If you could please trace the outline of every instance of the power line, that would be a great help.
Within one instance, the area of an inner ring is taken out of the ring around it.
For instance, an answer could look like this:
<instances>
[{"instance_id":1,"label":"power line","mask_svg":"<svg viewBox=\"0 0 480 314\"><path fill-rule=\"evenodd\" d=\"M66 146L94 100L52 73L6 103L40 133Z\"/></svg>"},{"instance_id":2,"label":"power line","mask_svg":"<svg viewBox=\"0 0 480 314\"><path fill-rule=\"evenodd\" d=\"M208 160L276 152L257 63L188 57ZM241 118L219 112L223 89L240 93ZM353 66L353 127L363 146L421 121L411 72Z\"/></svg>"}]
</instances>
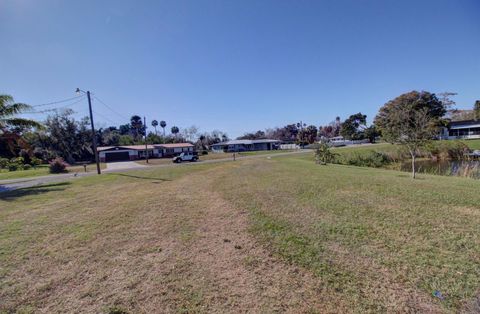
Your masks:
<instances>
[{"instance_id":1,"label":"power line","mask_svg":"<svg viewBox=\"0 0 480 314\"><path fill-rule=\"evenodd\" d=\"M92 110L95 114L101 117L102 117L109 122L115 124L120 124L117 122L115 122L110 119L107 117L97 112Z\"/></svg>"},{"instance_id":2,"label":"power line","mask_svg":"<svg viewBox=\"0 0 480 314\"><path fill-rule=\"evenodd\" d=\"M119 113L112 108L96 96L94 94L93 97L107 108L117 115L123 119L129 120L129 118L125 116L124 115Z\"/></svg>"},{"instance_id":3,"label":"power line","mask_svg":"<svg viewBox=\"0 0 480 314\"><path fill-rule=\"evenodd\" d=\"M79 95L74 97L62 100L50 102L51 103L47 103L36 105L30 106L33 107L41 107L45 106L52 105L69 101L84 97L84 95Z\"/></svg>"},{"instance_id":4,"label":"power line","mask_svg":"<svg viewBox=\"0 0 480 314\"><path fill-rule=\"evenodd\" d=\"M56 111L60 109L65 109L71 107L76 104L84 100L85 96L83 95L79 96L72 99L77 99L77 101L67 105L59 107L46 109L38 111L22 112L25 114L42 114Z\"/></svg>"}]
</instances>

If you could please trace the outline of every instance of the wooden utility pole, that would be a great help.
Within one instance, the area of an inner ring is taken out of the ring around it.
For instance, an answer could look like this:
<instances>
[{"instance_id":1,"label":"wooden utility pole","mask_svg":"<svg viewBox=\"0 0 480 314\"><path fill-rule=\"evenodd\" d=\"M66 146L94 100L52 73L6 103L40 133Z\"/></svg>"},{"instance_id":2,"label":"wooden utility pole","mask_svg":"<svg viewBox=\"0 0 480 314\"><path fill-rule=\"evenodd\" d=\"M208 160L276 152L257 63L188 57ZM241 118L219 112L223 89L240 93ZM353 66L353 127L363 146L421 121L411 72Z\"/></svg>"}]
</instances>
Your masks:
<instances>
[{"instance_id":1,"label":"wooden utility pole","mask_svg":"<svg viewBox=\"0 0 480 314\"><path fill-rule=\"evenodd\" d=\"M97 149L96 134L94 126L94 123L92 111L91 98L90 93L88 90L86 93L87 95L89 107L89 111L91 126L93 142L93 147L95 158L97 170L97 174L101 175L101 171L99 161L98 153Z\"/></svg>"},{"instance_id":2,"label":"wooden utility pole","mask_svg":"<svg viewBox=\"0 0 480 314\"><path fill-rule=\"evenodd\" d=\"M144 115L144 128L145 144L145 150L146 162L148 165L148 153L147 136L147 132L146 119Z\"/></svg>"}]
</instances>

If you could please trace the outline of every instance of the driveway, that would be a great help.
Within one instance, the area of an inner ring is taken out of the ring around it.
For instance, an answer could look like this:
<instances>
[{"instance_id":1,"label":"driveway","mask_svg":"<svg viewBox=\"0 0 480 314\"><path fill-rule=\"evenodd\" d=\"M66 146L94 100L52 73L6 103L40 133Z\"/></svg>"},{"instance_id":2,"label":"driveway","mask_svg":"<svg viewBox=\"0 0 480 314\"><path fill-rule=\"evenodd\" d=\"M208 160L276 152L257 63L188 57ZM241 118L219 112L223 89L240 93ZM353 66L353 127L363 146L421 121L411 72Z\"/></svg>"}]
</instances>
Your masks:
<instances>
[{"instance_id":1,"label":"driveway","mask_svg":"<svg viewBox=\"0 0 480 314\"><path fill-rule=\"evenodd\" d=\"M105 172L112 171L125 170L134 169L138 169L147 167L147 166L139 164L133 161L124 161L122 162L117 162L107 163L106 166Z\"/></svg>"}]
</instances>

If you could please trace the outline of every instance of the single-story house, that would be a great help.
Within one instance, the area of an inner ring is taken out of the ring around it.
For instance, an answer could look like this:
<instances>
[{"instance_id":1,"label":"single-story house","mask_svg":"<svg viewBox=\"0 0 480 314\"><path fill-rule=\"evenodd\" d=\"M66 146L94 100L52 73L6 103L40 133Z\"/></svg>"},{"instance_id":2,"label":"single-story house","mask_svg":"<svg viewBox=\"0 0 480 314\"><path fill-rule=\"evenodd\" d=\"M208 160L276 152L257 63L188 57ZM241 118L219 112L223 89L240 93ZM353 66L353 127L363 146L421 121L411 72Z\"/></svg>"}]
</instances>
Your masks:
<instances>
[{"instance_id":1,"label":"single-story house","mask_svg":"<svg viewBox=\"0 0 480 314\"><path fill-rule=\"evenodd\" d=\"M441 134L441 138L446 139L476 139L480 138L480 120L464 120L462 121L453 121L449 123L447 127L442 129Z\"/></svg>"},{"instance_id":2,"label":"single-story house","mask_svg":"<svg viewBox=\"0 0 480 314\"><path fill-rule=\"evenodd\" d=\"M251 151L274 150L278 149L281 141L277 140L269 139L260 139L258 140L233 140L225 142L215 144L211 145L212 152L236 152Z\"/></svg>"},{"instance_id":3,"label":"single-story house","mask_svg":"<svg viewBox=\"0 0 480 314\"><path fill-rule=\"evenodd\" d=\"M142 159L146 157L146 151L148 151L149 158L153 158L172 157L178 155L183 152L194 151L194 145L190 143L174 143L172 144L155 144L147 145L147 149L144 145L133 145L111 146L98 147L97 150L99 154L100 161L103 162L124 161Z\"/></svg>"}]
</instances>

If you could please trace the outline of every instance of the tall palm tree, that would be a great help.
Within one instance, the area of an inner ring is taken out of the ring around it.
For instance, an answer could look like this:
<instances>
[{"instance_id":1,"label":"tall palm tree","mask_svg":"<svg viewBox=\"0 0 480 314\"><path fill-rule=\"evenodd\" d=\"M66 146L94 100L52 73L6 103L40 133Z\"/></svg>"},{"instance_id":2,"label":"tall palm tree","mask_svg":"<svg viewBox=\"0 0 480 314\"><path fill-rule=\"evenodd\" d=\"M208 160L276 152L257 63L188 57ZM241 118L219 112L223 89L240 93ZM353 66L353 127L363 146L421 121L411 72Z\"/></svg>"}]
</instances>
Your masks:
<instances>
[{"instance_id":1,"label":"tall palm tree","mask_svg":"<svg viewBox=\"0 0 480 314\"><path fill-rule=\"evenodd\" d=\"M143 127L143 123L141 117L137 115L135 115L131 117L130 122L131 128L133 132L134 138L136 141L143 133L142 131Z\"/></svg>"},{"instance_id":2,"label":"tall palm tree","mask_svg":"<svg viewBox=\"0 0 480 314\"><path fill-rule=\"evenodd\" d=\"M160 120L160 126L162 127L163 131L163 137L165 137L165 128L167 125L167 123L166 122L162 120L161 122Z\"/></svg>"},{"instance_id":3,"label":"tall palm tree","mask_svg":"<svg viewBox=\"0 0 480 314\"><path fill-rule=\"evenodd\" d=\"M155 130L155 134L158 135L157 132L157 127L159 124L157 120L152 120L151 124L154 128Z\"/></svg>"},{"instance_id":4,"label":"tall palm tree","mask_svg":"<svg viewBox=\"0 0 480 314\"><path fill-rule=\"evenodd\" d=\"M22 118L17 117L17 115L28 110L32 110L32 107L26 104L22 103L15 103L13 97L9 95L0 95L0 139L6 142L9 149L13 152L15 143L20 145L26 147L26 143L22 140L20 135L15 132L11 132L10 128L19 127L35 127L40 128L41 124L33 120Z\"/></svg>"},{"instance_id":5,"label":"tall palm tree","mask_svg":"<svg viewBox=\"0 0 480 314\"><path fill-rule=\"evenodd\" d=\"M177 135L179 132L179 128L175 126L174 125L171 129L171 133L174 134L175 137L177 137Z\"/></svg>"},{"instance_id":6,"label":"tall palm tree","mask_svg":"<svg viewBox=\"0 0 480 314\"><path fill-rule=\"evenodd\" d=\"M27 119L17 117L15 116L33 108L31 106L23 103L15 103L13 97L9 95L0 95L0 130L5 131L9 127L42 127L38 122L28 119Z\"/></svg>"}]
</instances>

